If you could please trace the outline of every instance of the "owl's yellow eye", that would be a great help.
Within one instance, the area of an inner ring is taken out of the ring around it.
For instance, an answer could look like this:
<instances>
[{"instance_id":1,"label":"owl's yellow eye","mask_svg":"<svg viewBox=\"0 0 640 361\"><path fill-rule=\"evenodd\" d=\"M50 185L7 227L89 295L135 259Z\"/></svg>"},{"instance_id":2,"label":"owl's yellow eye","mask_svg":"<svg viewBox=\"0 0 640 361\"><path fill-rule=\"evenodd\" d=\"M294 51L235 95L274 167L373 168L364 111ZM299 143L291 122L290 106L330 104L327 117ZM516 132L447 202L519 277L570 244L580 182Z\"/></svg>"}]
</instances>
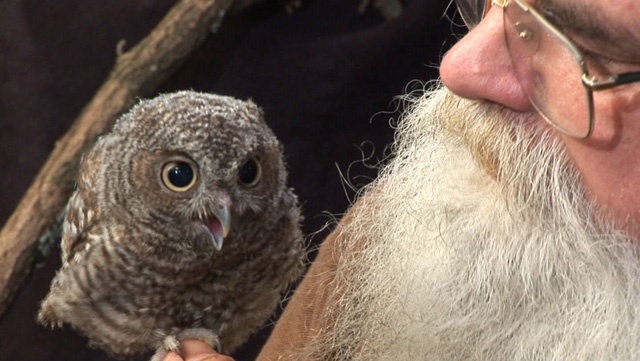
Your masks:
<instances>
[{"instance_id":1,"label":"owl's yellow eye","mask_svg":"<svg viewBox=\"0 0 640 361\"><path fill-rule=\"evenodd\" d=\"M255 158L251 158L244 162L239 169L239 175L238 173L239 181L244 185L250 187L254 186L260 181L261 175L261 167L259 161Z\"/></svg>"},{"instance_id":2,"label":"owl's yellow eye","mask_svg":"<svg viewBox=\"0 0 640 361\"><path fill-rule=\"evenodd\" d=\"M171 190L177 192L184 192L192 188L195 184L197 179L196 172L189 163L178 161L174 161L164 164L162 172L162 180L165 186Z\"/></svg>"}]
</instances>

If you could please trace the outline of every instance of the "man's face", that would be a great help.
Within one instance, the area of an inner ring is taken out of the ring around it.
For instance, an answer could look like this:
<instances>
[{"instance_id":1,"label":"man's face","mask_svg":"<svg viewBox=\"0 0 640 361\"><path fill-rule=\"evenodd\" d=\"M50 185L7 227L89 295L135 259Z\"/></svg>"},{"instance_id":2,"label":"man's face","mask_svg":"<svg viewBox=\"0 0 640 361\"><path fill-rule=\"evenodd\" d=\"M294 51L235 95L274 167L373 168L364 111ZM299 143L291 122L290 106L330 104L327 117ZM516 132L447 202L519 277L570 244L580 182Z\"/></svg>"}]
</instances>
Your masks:
<instances>
[{"instance_id":1,"label":"man's face","mask_svg":"<svg viewBox=\"0 0 640 361\"><path fill-rule=\"evenodd\" d=\"M564 143L581 176L589 195L613 221L640 240L640 84L636 83L594 93L596 115L593 134L586 139L578 139L556 132ZM442 63L441 74L444 84L455 93L469 99L480 99L499 104L522 115L521 119L535 117L539 123L546 123L536 110L523 88L521 80L528 83L541 74L526 74L518 79L506 42L504 32L503 9L493 5L484 20L467 35L447 54ZM636 20L640 11L640 2L633 0L623 0L612 2L592 0L526 0L550 20L581 49L591 73L601 79L613 74L640 70L640 23ZM568 79L562 69L569 65L555 63L557 49L546 49L544 67L541 71L548 74L544 85L546 97L560 98L563 105L562 113L567 114L570 122L583 122L584 106L575 100L574 94L565 91L567 82L576 82L575 78ZM520 63L524 59L512 59Z\"/></svg>"}]
</instances>

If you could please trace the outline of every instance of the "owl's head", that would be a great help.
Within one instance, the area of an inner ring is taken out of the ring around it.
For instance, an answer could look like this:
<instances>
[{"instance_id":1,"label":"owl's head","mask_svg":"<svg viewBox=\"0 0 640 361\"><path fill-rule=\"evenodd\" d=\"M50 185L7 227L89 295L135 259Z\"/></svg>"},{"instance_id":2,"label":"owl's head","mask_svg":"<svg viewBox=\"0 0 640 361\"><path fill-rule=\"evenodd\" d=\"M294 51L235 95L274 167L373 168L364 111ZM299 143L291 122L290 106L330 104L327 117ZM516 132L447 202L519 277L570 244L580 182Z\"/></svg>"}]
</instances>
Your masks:
<instances>
[{"instance_id":1,"label":"owl's head","mask_svg":"<svg viewBox=\"0 0 640 361\"><path fill-rule=\"evenodd\" d=\"M293 197L286 185L286 176L279 143L264 121L262 112L252 101L241 101L230 97L186 91L182 91L143 101L119 119L110 133L102 137L87 158L99 157L100 180L104 185L98 198L104 210L120 222L143 229L150 236L142 240L145 247L175 251L186 250L216 252L235 245L227 245L227 239L232 240L254 230L244 224L275 216L284 198Z\"/></svg>"}]
</instances>

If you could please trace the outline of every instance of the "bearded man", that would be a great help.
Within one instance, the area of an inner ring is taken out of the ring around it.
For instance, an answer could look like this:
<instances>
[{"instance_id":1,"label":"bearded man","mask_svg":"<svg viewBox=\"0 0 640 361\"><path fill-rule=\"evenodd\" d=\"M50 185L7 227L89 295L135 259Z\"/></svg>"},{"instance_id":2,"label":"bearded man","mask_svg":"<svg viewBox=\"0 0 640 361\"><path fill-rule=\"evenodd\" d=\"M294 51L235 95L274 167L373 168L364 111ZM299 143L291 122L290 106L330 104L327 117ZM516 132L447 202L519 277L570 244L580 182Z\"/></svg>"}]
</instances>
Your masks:
<instances>
[{"instance_id":1,"label":"bearded man","mask_svg":"<svg viewBox=\"0 0 640 361\"><path fill-rule=\"evenodd\" d=\"M458 1L458 6L471 31L446 55L441 68L442 83L413 100L397 130L393 157L322 246L320 253L280 320L258 360L640 360L640 150L640 40L640 3L634 0L607 2L595 0L546 0Z\"/></svg>"}]
</instances>

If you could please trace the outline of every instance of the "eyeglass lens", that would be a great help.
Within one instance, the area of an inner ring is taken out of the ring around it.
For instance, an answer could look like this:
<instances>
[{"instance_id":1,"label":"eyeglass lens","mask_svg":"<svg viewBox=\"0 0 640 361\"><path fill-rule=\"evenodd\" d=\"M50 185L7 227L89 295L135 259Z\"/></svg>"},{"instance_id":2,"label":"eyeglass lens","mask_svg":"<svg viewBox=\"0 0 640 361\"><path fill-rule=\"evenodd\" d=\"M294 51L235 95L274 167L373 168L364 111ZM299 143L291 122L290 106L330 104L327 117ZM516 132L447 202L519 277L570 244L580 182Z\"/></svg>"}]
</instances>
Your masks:
<instances>
[{"instance_id":1,"label":"eyeglass lens","mask_svg":"<svg viewBox=\"0 0 640 361\"><path fill-rule=\"evenodd\" d=\"M589 134L592 122L593 104L593 93L582 84L583 70L581 62L562 39L544 24L545 20L537 14L533 8L522 0L510 0L504 7L504 25L505 37L514 69L523 89L535 107L547 121L569 135L581 138ZM491 0L456 0L456 4L465 23L469 29L475 27L485 16Z\"/></svg>"},{"instance_id":2,"label":"eyeglass lens","mask_svg":"<svg viewBox=\"0 0 640 361\"><path fill-rule=\"evenodd\" d=\"M584 137L588 135L590 126L591 93L585 88L582 82L583 70L580 63L568 46L536 17L528 6L520 1L511 1L505 9L504 24L507 44L514 68L516 74L524 91L538 111L551 123L567 134L577 137Z\"/></svg>"}]
</instances>

